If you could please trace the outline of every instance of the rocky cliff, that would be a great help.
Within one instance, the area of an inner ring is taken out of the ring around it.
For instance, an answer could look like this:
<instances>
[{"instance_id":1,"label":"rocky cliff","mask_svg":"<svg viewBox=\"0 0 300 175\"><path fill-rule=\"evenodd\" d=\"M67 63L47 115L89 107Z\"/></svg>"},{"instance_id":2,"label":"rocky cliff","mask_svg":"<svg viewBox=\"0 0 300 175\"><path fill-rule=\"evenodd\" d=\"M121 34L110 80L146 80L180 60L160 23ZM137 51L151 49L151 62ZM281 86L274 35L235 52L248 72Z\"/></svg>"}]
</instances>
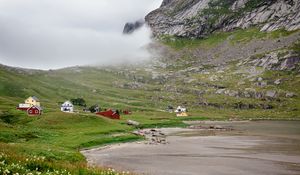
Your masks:
<instances>
[{"instance_id":1,"label":"rocky cliff","mask_svg":"<svg viewBox=\"0 0 300 175\"><path fill-rule=\"evenodd\" d=\"M148 14L145 18L146 21L156 36L163 35L169 35L181 37L190 37L199 38L204 37L216 31L230 31L239 28L245 29L254 26L259 27L261 31L273 31L279 29L285 29L289 31L300 29L300 0L294 0L230 0L226 1L222 0L164 0L160 8L157 9Z\"/></svg>"},{"instance_id":2,"label":"rocky cliff","mask_svg":"<svg viewBox=\"0 0 300 175\"><path fill-rule=\"evenodd\" d=\"M123 34L131 34L142 27L144 25L145 21L143 20L137 20L139 21L131 22L127 22L125 25L123 30Z\"/></svg>"}]
</instances>

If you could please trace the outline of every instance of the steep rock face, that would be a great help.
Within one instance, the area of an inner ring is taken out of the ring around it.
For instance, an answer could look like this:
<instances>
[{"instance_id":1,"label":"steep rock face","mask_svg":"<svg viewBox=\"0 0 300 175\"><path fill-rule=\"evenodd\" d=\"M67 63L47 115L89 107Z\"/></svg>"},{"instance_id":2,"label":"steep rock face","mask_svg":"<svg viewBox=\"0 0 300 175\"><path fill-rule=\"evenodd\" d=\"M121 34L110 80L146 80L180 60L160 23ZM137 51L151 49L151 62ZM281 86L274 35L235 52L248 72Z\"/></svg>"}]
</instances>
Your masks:
<instances>
[{"instance_id":1,"label":"steep rock face","mask_svg":"<svg viewBox=\"0 0 300 175\"><path fill-rule=\"evenodd\" d=\"M229 31L238 28L248 28L252 26L256 26L260 27L262 31L272 31L283 28L290 31L300 29L300 4L299 0L271 0L267 1L261 0L230 0L226 1L222 0L164 0L160 8L153 11L146 16L145 19L147 23L151 28L155 36L164 35L173 35L181 37L204 37L215 31Z\"/></svg>"},{"instance_id":2,"label":"steep rock face","mask_svg":"<svg viewBox=\"0 0 300 175\"><path fill-rule=\"evenodd\" d=\"M139 20L135 22L130 22L126 23L123 30L123 34L131 34L143 26L145 22L143 20Z\"/></svg>"}]
</instances>

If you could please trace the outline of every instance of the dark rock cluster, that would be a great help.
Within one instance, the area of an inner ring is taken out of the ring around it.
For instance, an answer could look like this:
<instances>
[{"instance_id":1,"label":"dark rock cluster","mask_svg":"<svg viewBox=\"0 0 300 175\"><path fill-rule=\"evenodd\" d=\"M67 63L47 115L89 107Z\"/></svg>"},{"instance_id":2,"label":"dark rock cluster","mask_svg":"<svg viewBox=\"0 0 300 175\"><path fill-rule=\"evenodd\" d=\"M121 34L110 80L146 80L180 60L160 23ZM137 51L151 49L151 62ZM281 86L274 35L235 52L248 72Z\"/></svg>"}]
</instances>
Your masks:
<instances>
[{"instance_id":1,"label":"dark rock cluster","mask_svg":"<svg viewBox=\"0 0 300 175\"><path fill-rule=\"evenodd\" d=\"M135 22L130 22L126 23L123 30L123 34L131 34L135 32L135 31L139 29L143 26L145 22L143 20L139 20Z\"/></svg>"}]
</instances>

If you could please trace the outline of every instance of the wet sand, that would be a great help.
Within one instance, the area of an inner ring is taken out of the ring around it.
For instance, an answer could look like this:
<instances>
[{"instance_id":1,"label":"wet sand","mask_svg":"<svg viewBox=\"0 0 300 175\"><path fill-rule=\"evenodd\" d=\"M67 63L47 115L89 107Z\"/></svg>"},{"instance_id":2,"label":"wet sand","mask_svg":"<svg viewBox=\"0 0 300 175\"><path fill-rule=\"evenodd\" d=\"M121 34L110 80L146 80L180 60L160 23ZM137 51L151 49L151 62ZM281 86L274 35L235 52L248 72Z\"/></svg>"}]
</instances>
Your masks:
<instances>
[{"instance_id":1,"label":"wet sand","mask_svg":"<svg viewBox=\"0 0 300 175\"><path fill-rule=\"evenodd\" d=\"M230 128L230 130L185 129L175 128L161 130L168 135L167 140L170 144L148 145L141 143L129 143L103 148L81 151L87 158L90 165L97 165L109 167L122 171L126 170L140 174L179 175L198 175L202 174L217 175L222 174L235 175L241 175L266 174L275 175L300 174L300 121L261 121L259 122L194 122L189 124L200 126L207 126L217 124L225 128Z\"/></svg>"}]
</instances>

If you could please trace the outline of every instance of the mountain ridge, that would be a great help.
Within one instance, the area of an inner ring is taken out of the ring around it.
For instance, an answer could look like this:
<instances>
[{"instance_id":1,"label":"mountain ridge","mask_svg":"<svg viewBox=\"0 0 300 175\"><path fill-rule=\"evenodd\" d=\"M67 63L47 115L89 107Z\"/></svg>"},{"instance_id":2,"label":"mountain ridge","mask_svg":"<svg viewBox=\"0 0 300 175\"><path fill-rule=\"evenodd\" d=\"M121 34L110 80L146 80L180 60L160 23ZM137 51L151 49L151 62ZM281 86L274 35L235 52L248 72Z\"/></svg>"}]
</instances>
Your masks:
<instances>
[{"instance_id":1,"label":"mountain ridge","mask_svg":"<svg viewBox=\"0 0 300 175\"><path fill-rule=\"evenodd\" d=\"M157 9L149 13L145 18L146 22L151 28L155 36L168 35L181 37L202 38L207 36L217 31L231 31L235 29L246 29L250 27L256 26L260 28L260 31L274 31L280 29L284 29L288 31L291 31L300 29L300 13L298 9L300 8L300 2L296 0L274 0L270 1L254 0L232 0L228 1L216 0L164 0L161 6Z\"/></svg>"}]
</instances>

